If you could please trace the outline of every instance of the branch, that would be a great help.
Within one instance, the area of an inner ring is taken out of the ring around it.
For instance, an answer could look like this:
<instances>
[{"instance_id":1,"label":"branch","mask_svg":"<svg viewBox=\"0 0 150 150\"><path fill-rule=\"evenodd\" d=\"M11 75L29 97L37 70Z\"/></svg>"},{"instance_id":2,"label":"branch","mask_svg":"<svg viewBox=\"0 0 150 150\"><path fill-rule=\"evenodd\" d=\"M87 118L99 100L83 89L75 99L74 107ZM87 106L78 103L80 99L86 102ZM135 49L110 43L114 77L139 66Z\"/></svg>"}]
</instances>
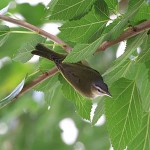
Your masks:
<instances>
[{"instance_id":1,"label":"branch","mask_svg":"<svg viewBox=\"0 0 150 150\"><path fill-rule=\"evenodd\" d=\"M53 41L63 46L61 47L66 50L68 52L70 52L72 49L70 46L63 41L57 37L37 27L24 21L19 20L11 18L6 16L0 15L0 19L5 21L10 22L23 27L32 31L36 32L36 33L41 35L52 40Z\"/></svg>"},{"instance_id":2,"label":"branch","mask_svg":"<svg viewBox=\"0 0 150 150\"><path fill-rule=\"evenodd\" d=\"M23 21L14 19L6 16L0 15L0 19L6 21L16 24L28 29L37 33L45 37L50 39L55 42L63 46L61 47L66 50L68 52L69 52L73 49L70 46L63 41L57 37L35 26ZM143 31L149 28L150 28L150 21L146 21L138 25L133 28L130 28L128 29L121 35L115 40L111 41L106 41L101 45L97 51L97 52L106 50L109 47L115 44L131 37L138 34ZM47 72L41 75L28 84L25 85L22 90L17 96L15 99L16 99L21 96L28 91L38 84L57 73L58 71L56 67L53 68Z\"/></svg>"},{"instance_id":3,"label":"branch","mask_svg":"<svg viewBox=\"0 0 150 150\"><path fill-rule=\"evenodd\" d=\"M48 78L54 75L58 72L58 69L55 67L51 69L47 72L46 72L39 76L31 82L30 83L25 85L21 91L15 98L16 99L23 95L23 94L27 92L40 83L44 81Z\"/></svg>"},{"instance_id":4,"label":"branch","mask_svg":"<svg viewBox=\"0 0 150 150\"><path fill-rule=\"evenodd\" d=\"M115 40L111 41L107 41L103 42L101 46L98 48L96 52L103 51L104 51L109 47L118 43L127 39L140 33L150 28L150 20L146 21L136 26L130 28L125 31Z\"/></svg>"}]
</instances>

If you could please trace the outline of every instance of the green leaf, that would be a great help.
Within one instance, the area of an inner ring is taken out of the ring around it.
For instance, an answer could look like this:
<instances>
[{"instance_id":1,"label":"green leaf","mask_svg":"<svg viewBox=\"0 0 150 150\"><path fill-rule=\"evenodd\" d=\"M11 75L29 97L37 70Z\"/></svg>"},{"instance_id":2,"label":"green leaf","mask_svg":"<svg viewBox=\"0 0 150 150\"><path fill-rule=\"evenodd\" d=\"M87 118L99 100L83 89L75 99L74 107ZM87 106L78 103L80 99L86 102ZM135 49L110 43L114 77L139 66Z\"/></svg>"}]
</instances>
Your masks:
<instances>
[{"instance_id":1,"label":"green leaf","mask_svg":"<svg viewBox=\"0 0 150 150\"><path fill-rule=\"evenodd\" d=\"M142 101L143 110L145 111L149 111L150 109L150 103L149 99L150 93L149 89L150 83L148 72L149 71L146 67L145 64L140 64L135 62L135 61L127 59L125 62L113 71L108 74L104 77L107 82L108 85L110 85L119 79L119 78L124 77L130 80L135 80L136 83L140 92L141 97Z\"/></svg>"},{"instance_id":2,"label":"green leaf","mask_svg":"<svg viewBox=\"0 0 150 150\"><path fill-rule=\"evenodd\" d=\"M22 80L22 79L26 77L26 76L31 70L30 66L26 64L27 65L19 63L11 61L13 62L9 63L11 62L8 62L2 66L2 68L0 70L0 92L1 90L0 99L5 98L7 94L8 96L10 92L11 93L15 88Z\"/></svg>"},{"instance_id":3,"label":"green leaf","mask_svg":"<svg viewBox=\"0 0 150 150\"><path fill-rule=\"evenodd\" d=\"M92 120L92 125L95 125L99 119L104 113L104 101L102 98L98 103L98 104L95 110L93 119Z\"/></svg>"},{"instance_id":4,"label":"green leaf","mask_svg":"<svg viewBox=\"0 0 150 150\"><path fill-rule=\"evenodd\" d=\"M92 101L89 99L82 96L74 89L72 87L68 82L64 80L62 76L60 76L59 79L62 84L62 90L65 97L69 100L73 102L76 108L77 113L84 119L89 120L90 120L90 114L92 107Z\"/></svg>"},{"instance_id":5,"label":"green leaf","mask_svg":"<svg viewBox=\"0 0 150 150\"><path fill-rule=\"evenodd\" d=\"M127 46L125 53L117 59L116 60L113 64L112 67L111 67L103 74L105 75L113 71L118 68L118 67L124 63L124 61L125 61L130 57L133 52L135 52L135 51L142 43L146 36L146 32L145 32L143 33L142 33L134 37L129 39L128 41L129 45L128 43Z\"/></svg>"},{"instance_id":6,"label":"green leaf","mask_svg":"<svg viewBox=\"0 0 150 150\"><path fill-rule=\"evenodd\" d=\"M88 43L93 41L100 37L108 20L108 18L107 13L106 15L104 11L103 13L103 9L107 10L106 4L102 2L102 4L97 6L97 5L95 6L97 10L97 11L93 8L90 12L79 20L71 21L70 21L66 23L62 26L60 27L61 33L60 32L60 37L65 38L63 39L78 43Z\"/></svg>"},{"instance_id":7,"label":"green leaf","mask_svg":"<svg viewBox=\"0 0 150 150\"><path fill-rule=\"evenodd\" d=\"M93 54L97 49L102 42L104 38L104 37L105 36L101 37L92 43L90 44L77 44L73 49L67 56L64 61L65 62L70 62L74 63L82 60L85 59Z\"/></svg>"},{"instance_id":8,"label":"green leaf","mask_svg":"<svg viewBox=\"0 0 150 150\"><path fill-rule=\"evenodd\" d=\"M108 130L111 138L112 144L115 150L123 150L133 139L137 134L140 129L141 125L142 116L142 112L141 99L135 82L124 78L122 78L113 83L110 89L111 93L113 93L113 97L111 101L110 98L106 98L105 101L105 108L107 123Z\"/></svg>"},{"instance_id":9,"label":"green leaf","mask_svg":"<svg viewBox=\"0 0 150 150\"><path fill-rule=\"evenodd\" d=\"M112 29L120 22L121 18L119 16L117 19L113 20L113 22L109 24L109 25L105 27L104 33L108 33L107 37L108 35L108 40L112 35L109 34L109 33L111 30Z\"/></svg>"},{"instance_id":10,"label":"green leaf","mask_svg":"<svg viewBox=\"0 0 150 150\"><path fill-rule=\"evenodd\" d=\"M55 66L55 64L51 61L49 60L44 58L40 58L40 64L39 68L40 70L45 72L46 71L51 70L49 69Z\"/></svg>"},{"instance_id":11,"label":"green leaf","mask_svg":"<svg viewBox=\"0 0 150 150\"><path fill-rule=\"evenodd\" d=\"M118 10L118 1L116 0L104 0L107 4L110 11L115 12L119 11Z\"/></svg>"},{"instance_id":12,"label":"green leaf","mask_svg":"<svg viewBox=\"0 0 150 150\"><path fill-rule=\"evenodd\" d=\"M142 121L142 125L140 130L134 139L128 146L128 150L134 150L132 149L137 150L149 150L150 148L150 112L146 113L144 113Z\"/></svg>"},{"instance_id":13,"label":"green leaf","mask_svg":"<svg viewBox=\"0 0 150 150\"><path fill-rule=\"evenodd\" d=\"M7 6L9 3L10 2L12 1L10 0L1 0L0 3L0 10Z\"/></svg>"},{"instance_id":14,"label":"green leaf","mask_svg":"<svg viewBox=\"0 0 150 150\"><path fill-rule=\"evenodd\" d=\"M57 74L52 77L48 79L47 79L43 82L34 88L36 91L40 91L44 92L45 96L44 94L45 97L45 101L50 105L51 105L51 103L54 98L55 94L57 94L57 89L60 84L58 80L58 74Z\"/></svg>"},{"instance_id":15,"label":"green leaf","mask_svg":"<svg viewBox=\"0 0 150 150\"><path fill-rule=\"evenodd\" d=\"M149 20L150 18L150 4L149 4L145 2L144 2L138 11L133 18L130 19L130 23L133 25L135 25L140 22L142 21Z\"/></svg>"},{"instance_id":16,"label":"green leaf","mask_svg":"<svg viewBox=\"0 0 150 150\"><path fill-rule=\"evenodd\" d=\"M92 5L95 1L96 0L75 0L71 1L67 0L57 0L57 2L54 7L53 5L53 11L52 9L50 16L51 14L50 18L49 16L50 20L69 20L69 19L81 17L91 9Z\"/></svg>"},{"instance_id":17,"label":"green leaf","mask_svg":"<svg viewBox=\"0 0 150 150\"><path fill-rule=\"evenodd\" d=\"M44 10L45 8L43 4L41 4L41 3L34 6L31 6L31 5L27 3L22 3L24 4L19 4L15 5L17 6L15 10L16 10L16 12L21 14L26 20L28 22L33 25L37 25L35 26L41 25L43 24L43 20L45 16L45 10ZM33 12L31 13L26 13L28 12Z\"/></svg>"},{"instance_id":18,"label":"green leaf","mask_svg":"<svg viewBox=\"0 0 150 150\"><path fill-rule=\"evenodd\" d=\"M146 37L144 41L142 49L140 55L138 56L138 60L136 61L141 62L145 62L149 60L150 60L150 56L149 58L150 54L150 35L146 36Z\"/></svg>"},{"instance_id":19,"label":"green leaf","mask_svg":"<svg viewBox=\"0 0 150 150\"><path fill-rule=\"evenodd\" d=\"M37 43L44 43L46 39L38 35L34 35L34 37L32 37L31 41L27 43L26 43L19 49L18 53L14 58L15 61L19 61L24 63L28 61L33 55L32 56L31 51L33 51L34 50Z\"/></svg>"},{"instance_id":20,"label":"green leaf","mask_svg":"<svg viewBox=\"0 0 150 150\"><path fill-rule=\"evenodd\" d=\"M133 8L131 9L125 14L117 25L111 30L109 34L111 35L111 39L108 40L113 40L117 38L123 31L127 25L130 18L133 17L134 17L134 16L138 10L139 10L143 3L143 0L139 0L137 3L133 3L135 4L131 7Z\"/></svg>"}]
</instances>

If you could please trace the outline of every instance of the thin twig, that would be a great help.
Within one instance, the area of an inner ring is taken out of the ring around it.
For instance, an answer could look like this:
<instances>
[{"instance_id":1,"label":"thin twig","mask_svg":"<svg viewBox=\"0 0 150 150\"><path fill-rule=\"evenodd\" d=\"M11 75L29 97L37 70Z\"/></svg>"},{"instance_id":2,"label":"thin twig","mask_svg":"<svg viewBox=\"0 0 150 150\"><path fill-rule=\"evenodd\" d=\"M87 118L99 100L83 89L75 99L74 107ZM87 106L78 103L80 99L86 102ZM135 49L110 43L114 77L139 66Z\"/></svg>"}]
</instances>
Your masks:
<instances>
[{"instance_id":1,"label":"thin twig","mask_svg":"<svg viewBox=\"0 0 150 150\"><path fill-rule=\"evenodd\" d=\"M111 41L107 41L103 42L101 46L98 48L96 52L103 51L104 51L109 47L118 43L127 39L140 33L150 28L150 20L146 21L136 26L130 28L125 31L115 40Z\"/></svg>"},{"instance_id":2,"label":"thin twig","mask_svg":"<svg viewBox=\"0 0 150 150\"><path fill-rule=\"evenodd\" d=\"M53 35L33 25L21 20L19 20L12 18L6 16L0 15L0 19L6 21L10 22L23 27L35 32L45 37L50 39L55 42L63 46L61 47L66 50L68 52L70 52L72 49L70 46L56 36Z\"/></svg>"},{"instance_id":3,"label":"thin twig","mask_svg":"<svg viewBox=\"0 0 150 150\"><path fill-rule=\"evenodd\" d=\"M34 87L40 83L44 81L48 78L54 75L58 72L58 69L55 67L51 69L47 72L46 72L39 76L31 82L25 85L22 90L16 97L16 99L23 95L23 94L27 92Z\"/></svg>"}]
</instances>

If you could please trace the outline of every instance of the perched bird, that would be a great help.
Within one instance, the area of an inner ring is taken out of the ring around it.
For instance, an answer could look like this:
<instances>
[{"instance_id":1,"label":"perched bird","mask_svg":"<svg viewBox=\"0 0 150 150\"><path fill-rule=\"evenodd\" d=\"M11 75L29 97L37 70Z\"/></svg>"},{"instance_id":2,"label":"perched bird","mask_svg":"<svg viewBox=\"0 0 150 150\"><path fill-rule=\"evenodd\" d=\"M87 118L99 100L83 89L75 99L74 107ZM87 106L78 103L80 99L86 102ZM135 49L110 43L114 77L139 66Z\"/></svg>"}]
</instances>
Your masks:
<instances>
[{"instance_id":1,"label":"perched bird","mask_svg":"<svg viewBox=\"0 0 150 150\"><path fill-rule=\"evenodd\" d=\"M44 46L41 44L37 44L35 48L31 53L48 59L54 62L56 65L59 71L62 75L68 82L72 87L82 95L89 98L96 98L96 97L105 95L111 97L111 94L109 93L107 84L105 84L102 77L99 72L85 65L80 62L76 63L67 63L63 62L66 56L62 54L57 53Z\"/></svg>"}]
</instances>

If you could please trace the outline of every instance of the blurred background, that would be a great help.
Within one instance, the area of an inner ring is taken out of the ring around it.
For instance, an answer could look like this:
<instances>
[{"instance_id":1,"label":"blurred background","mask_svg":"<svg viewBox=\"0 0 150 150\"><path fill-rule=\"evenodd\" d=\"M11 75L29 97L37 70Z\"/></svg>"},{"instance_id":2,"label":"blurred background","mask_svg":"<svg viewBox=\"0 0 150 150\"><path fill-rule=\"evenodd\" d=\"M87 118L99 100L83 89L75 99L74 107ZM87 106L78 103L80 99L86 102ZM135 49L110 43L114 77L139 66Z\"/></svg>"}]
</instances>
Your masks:
<instances>
[{"instance_id":1,"label":"blurred background","mask_svg":"<svg viewBox=\"0 0 150 150\"><path fill-rule=\"evenodd\" d=\"M112 150L109 139L105 123L105 116L101 117L95 126L93 126L88 122L82 119L75 113L75 109L72 103L66 100L58 87L54 97L49 102L45 102L45 98L43 93L38 91L30 91L16 101L5 107L0 110L0 144L1 150L32 150L34 149L39 150L43 149L60 150ZM48 21L44 24L40 19L44 16L45 10L44 8L49 4L50 0L18 0L10 2L10 12L15 16L20 19L25 20L30 23L40 27L50 33L55 35L59 33L58 27L62 25L55 23L47 23ZM125 42L122 42L119 46L117 45L113 46L105 52L102 52L92 56L87 60L92 67L96 69L102 73L110 66L111 62L123 52L125 47ZM32 38L27 35L23 35L15 33L10 35L6 43L3 44L0 48L0 69L4 67L2 66L11 60L10 59L17 51L20 45L19 44ZM34 57L27 63L34 67L38 63L39 57ZM23 29L13 24L6 22L1 22L9 26L9 27L16 28L16 30L23 30ZM92 111L91 116L92 117L97 104L98 99L93 102L93 107ZM11 81L7 80L8 84L10 85L13 77L9 76L9 72L5 72ZM7 12L7 7L0 11L1 15ZM11 50L7 47L11 45L12 49Z\"/></svg>"}]
</instances>

